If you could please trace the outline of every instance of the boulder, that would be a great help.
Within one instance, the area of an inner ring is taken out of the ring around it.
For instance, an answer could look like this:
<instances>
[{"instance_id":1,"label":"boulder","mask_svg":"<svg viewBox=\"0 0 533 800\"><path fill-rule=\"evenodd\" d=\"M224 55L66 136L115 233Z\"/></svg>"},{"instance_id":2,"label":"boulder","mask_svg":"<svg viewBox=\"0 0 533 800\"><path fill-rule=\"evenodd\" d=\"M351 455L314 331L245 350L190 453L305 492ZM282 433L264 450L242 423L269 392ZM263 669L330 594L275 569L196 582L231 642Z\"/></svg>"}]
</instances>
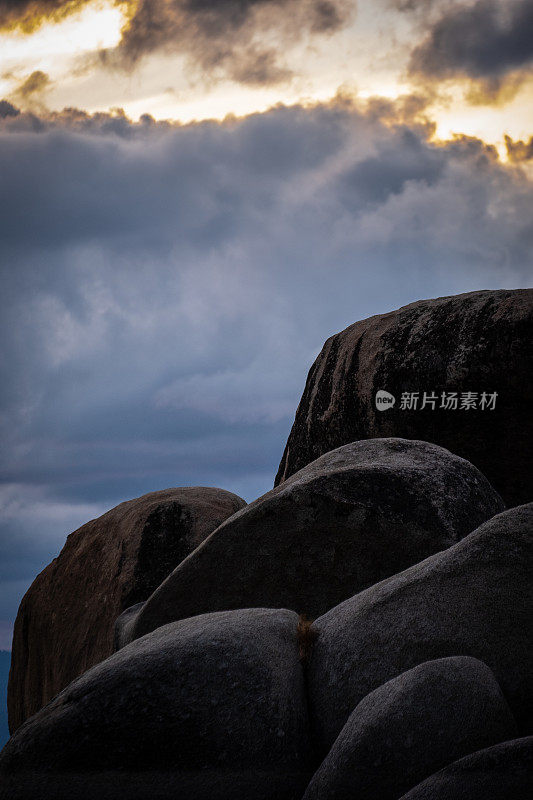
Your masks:
<instances>
[{"instance_id":1,"label":"boulder","mask_svg":"<svg viewBox=\"0 0 533 800\"><path fill-rule=\"evenodd\" d=\"M401 800L466 800L530 800L533 796L533 736L505 742L467 756L446 767L420 784L402 797Z\"/></svg>"},{"instance_id":2,"label":"boulder","mask_svg":"<svg viewBox=\"0 0 533 800\"><path fill-rule=\"evenodd\" d=\"M121 504L99 518L87 523L69 536L61 552L35 580L21 602L14 628L12 661L8 692L9 723L11 732L75 678L113 652L114 623L118 615L130 605L146 599L168 574L224 520L245 505L244 500L229 492L217 488L187 487L154 492Z\"/></svg>"},{"instance_id":3,"label":"boulder","mask_svg":"<svg viewBox=\"0 0 533 800\"><path fill-rule=\"evenodd\" d=\"M249 607L286 607L313 618L362 589L454 543L504 507L501 500L478 470L462 459L437 446L428 443L394 439L355 442L328 453L227 520L157 588L144 605L129 628L131 637L141 636L170 621L212 611Z\"/></svg>"},{"instance_id":4,"label":"boulder","mask_svg":"<svg viewBox=\"0 0 533 800\"><path fill-rule=\"evenodd\" d=\"M113 650L117 651L133 640L131 631L137 616L145 602L140 602L129 607L122 612L115 622L114 629L114 643Z\"/></svg>"},{"instance_id":5,"label":"boulder","mask_svg":"<svg viewBox=\"0 0 533 800\"><path fill-rule=\"evenodd\" d=\"M442 767L467 754L516 735L516 724L493 674L484 663L469 657L451 657L426 662L392 679L369 694L355 708L305 793L304 800L396 800L399 795Z\"/></svg>"},{"instance_id":6,"label":"boulder","mask_svg":"<svg viewBox=\"0 0 533 800\"><path fill-rule=\"evenodd\" d=\"M312 719L319 749L327 754L355 706L369 693L395 676L425 661L455 655L470 655L484 662L492 669L518 723L521 735L533 731L533 625L533 503L498 514L457 544L351 598L330 611L314 623L316 640L308 667L309 696Z\"/></svg>"},{"instance_id":7,"label":"boulder","mask_svg":"<svg viewBox=\"0 0 533 800\"><path fill-rule=\"evenodd\" d=\"M277 485L324 453L354 440L395 436L434 442L469 460L484 473L509 506L533 501L533 473L530 462L533 445L533 426L526 424L533 404L533 371L531 367L531 340L533 336L533 289L472 292L460 295L416 302L394 311L357 322L328 340L310 370L305 388L276 478ZM441 407L443 391L448 399L449 393L477 392L477 408L457 409ZM479 408L482 392L497 393L495 409ZM417 409L402 408L402 395L419 392ZM395 397L395 404L384 402L376 408L376 395L379 390ZM429 402L421 409L424 393L434 393L437 399L434 408Z\"/></svg>"},{"instance_id":8,"label":"boulder","mask_svg":"<svg viewBox=\"0 0 533 800\"><path fill-rule=\"evenodd\" d=\"M297 615L287 610L249 609L200 616L170 624L131 644L89 670L19 728L0 755L0 775L5 779L29 783L41 773L53 777L48 785L63 784L66 776L86 773L89 787L104 773L141 773L157 784L157 772L174 787L174 797L210 800L214 797L233 798L232 786L239 788L234 797L256 798L256 784L273 780L279 798L293 798L296 775L300 786L309 778L308 721L303 673L298 654Z\"/></svg>"}]
</instances>

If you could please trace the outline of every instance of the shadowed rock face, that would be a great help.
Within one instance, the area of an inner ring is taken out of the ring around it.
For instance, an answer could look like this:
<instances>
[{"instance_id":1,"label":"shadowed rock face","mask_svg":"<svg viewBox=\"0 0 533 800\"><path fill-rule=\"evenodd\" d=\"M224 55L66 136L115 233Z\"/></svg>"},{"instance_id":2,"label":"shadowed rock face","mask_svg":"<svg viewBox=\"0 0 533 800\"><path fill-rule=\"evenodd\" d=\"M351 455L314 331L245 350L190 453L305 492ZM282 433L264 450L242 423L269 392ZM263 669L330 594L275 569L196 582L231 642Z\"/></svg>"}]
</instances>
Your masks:
<instances>
[{"instance_id":1,"label":"shadowed rock face","mask_svg":"<svg viewBox=\"0 0 533 800\"><path fill-rule=\"evenodd\" d=\"M70 535L60 555L37 577L21 602L14 629L12 660L8 692L9 723L12 732L77 676L112 653L114 621L124 609L146 598L176 566L228 517L246 504L242 499L219 488L188 487L158 491L121 504L99 518L88 523Z\"/></svg>"},{"instance_id":2,"label":"shadowed rock face","mask_svg":"<svg viewBox=\"0 0 533 800\"><path fill-rule=\"evenodd\" d=\"M362 589L458 541L480 523L502 510L504 504L484 477L472 465L437 446L422 442L388 439L352 443L327 454L226 521L160 585L142 607L134 621L131 617L124 629L133 639L174 620L212 611L251 607L289 608L313 618Z\"/></svg>"},{"instance_id":3,"label":"shadowed rock face","mask_svg":"<svg viewBox=\"0 0 533 800\"><path fill-rule=\"evenodd\" d=\"M479 660L468 657L452 657L426 662L389 681L365 697L353 711L323 763L313 778L303 800L397 800L399 795L445 765L469 753L516 736L516 723L491 670Z\"/></svg>"},{"instance_id":4,"label":"shadowed rock face","mask_svg":"<svg viewBox=\"0 0 533 800\"><path fill-rule=\"evenodd\" d=\"M18 775L28 783L32 772L59 775L84 772L94 775L105 770L181 772L190 794L177 782L175 797L255 797L254 785L273 780L278 797L293 800L295 773L308 776L309 762L308 719L302 666L298 658L297 615L287 610L247 609L195 617L165 626L126 647L85 673L18 729L0 755L0 776ZM243 785L243 793L232 794L226 784L226 794L218 795L218 785L228 771L236 786Z\"/></svg>"},{"instance_id":5,"label":"shadowed rock face","mask_svg":"<svg viewBox=\"0 0 533 800\"><path fill-rule=\"evenodd\" d=\"M400 800L479 800L530 800L533 795L533 736L507 741L469 755L444 768L404 795Z\"/></svg>"},{"instance_id":6,"label":"shadowed rock face","mask_svg":"<svg viewBox=\"0 0 533 800\"><path fill-rule=\"evenodd\" d=\"M311 368L276 479L276 485L324 453L354 440L394 436L435 442L470 461L484 473L509 506L531 501L533 497L533 473L530 462L533 445L533 426L529 423L533 401L532 341L533 337L533 290L504 290L478 292L417 302L394 311L358 322L328 340ZM438 407L442 392L498 392L495 410L445 410ZM397 397L394 407L379 412L374 405L377 390L385 390ZM419 408L415 410L400 410L402 392L420 392ZM439 399L435 408L420 409L423 392L435 392Z\"/></svg>"},{"instance_id":7,"label":"shadowed rock face","mask_svg":"<svg viewBox=\"0 0 533 800\"><path fill-rule=\"evenodd\" d=\"M114 641L113 650L117 651L133 640L131 632L138 614L144 605L144 601L129 607L119 616L115 622L114 629Z\"/></svg>"},{"instance_id":8,"label":"shadowed rock face","mask_svg":"<svg viewBox=\"0 0 533 800\"><path fill-rule=\"evenodd\" d=\"M330 611L313 624L317 634L308 673L312 721L321 752L328 751L356 705L369 693L395 676L427 660L458 655L474 656L491 667L517 721L520 733L527 734L533 729L533 625L533 503L498 514L457 544L351 598Z\"/></svg>"},{"instance_id":9,"label":"shadowed rock face","mask_svg":"<svg viewBox=\"0 0 533 800\"><path fill-rule=\"evenodd\" d=\"M122 770L100 772L26 773L2 776L0 783L0 800L301 800L310 776L308 772L258 768L246 770L208 770L183 772L178 770ZM487 795L483 800L490 800Z\"/></svg>"}]
</instances>

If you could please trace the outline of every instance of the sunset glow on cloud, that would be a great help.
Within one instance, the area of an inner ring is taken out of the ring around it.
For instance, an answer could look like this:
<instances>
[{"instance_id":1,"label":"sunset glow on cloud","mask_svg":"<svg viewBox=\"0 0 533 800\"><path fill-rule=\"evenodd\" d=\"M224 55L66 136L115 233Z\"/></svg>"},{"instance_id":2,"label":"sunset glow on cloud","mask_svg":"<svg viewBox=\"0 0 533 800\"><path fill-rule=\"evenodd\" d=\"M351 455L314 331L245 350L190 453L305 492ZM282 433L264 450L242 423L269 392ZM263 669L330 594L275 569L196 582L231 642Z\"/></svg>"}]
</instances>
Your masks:
<instances>
[{"instance_id":1,"label":"sunset glow on cloud","mask_svg":"<svg viewBox=\"0 0 533 800\"><path fill-rule=\"evenodd\" d=\"M504 137L527 138L531 127L533 89L531 44L520 35L530 20L530 3L519 0L499 4L490 0L452 0L446 4L384 0L356 4L347 0L226 0L222 3L203 0L102 0L70 2L59 0L30 0L22 2L0 2L0 91L20 108L58 111L67 106L94 112L120 107L135 120L143 114L184 122L264 111L278 103L325 101L341 91L362 98L381 96L392 98L410 94L425 97L425 115L435 123L435 135L441 140L461 132L497 145L503 154Z\"/></svg>"}]
</instances>

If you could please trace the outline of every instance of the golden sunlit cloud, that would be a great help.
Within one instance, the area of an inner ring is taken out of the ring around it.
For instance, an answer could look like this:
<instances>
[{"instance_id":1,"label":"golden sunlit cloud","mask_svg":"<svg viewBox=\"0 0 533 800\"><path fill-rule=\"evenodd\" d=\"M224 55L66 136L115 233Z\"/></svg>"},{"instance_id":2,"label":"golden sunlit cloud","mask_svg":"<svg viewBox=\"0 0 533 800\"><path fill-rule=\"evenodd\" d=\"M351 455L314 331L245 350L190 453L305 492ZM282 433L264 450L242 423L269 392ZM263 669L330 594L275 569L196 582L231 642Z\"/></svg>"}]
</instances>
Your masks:
<instances>
[{"instance_id":1,"label":"golden sunlit cloud","mask_svg":"<svg viewBox=\"0 0 533 800\"><path fill-rule=\"evenodd\" d=\"M3 30L17 32L24 34L30 34L46 24L59 22L77 11L88 1L86 0L51 0L21 0L17 3L13 2L4 3L0 11L0 22Z\"/></svg>"},{"instance_id":2,"label":"golden sunlit cloud","mask_svg":"<svg viewBox=\"0 0 533 800\"><path fill-rule=\"evenodd\" d=\"M127 35L131 36L133 18L139 15L142 3L128 0L77 0L66 4L59 0L29 0L17 7L33 11L36 24L27 22L0 32L0 96L28 111L43 105L53 113L72 106L94 114L120 106L134 121L144 114L185 123L265 111L277 104L327 102L340 92L356 97L358 102L372 104L377 114L390 114L391 124L421 124L436 143L464 134L497 146L502 159L508 156L504 136L528 143L532 130L533 84L520 69L499 95L481 92L485 84L469 82L464 74L427 84L418 83L408 71L409 57L420 38L420 32L404 14L399 17L389 10L379 17L374 2L359 0L356 17L324 38L287 38L290 48L281 55L291 77L283 82L246 83L228 73L190 74L191 52L179 37L170 50L150 50L130 70L110 68L100 54L119 52ZM283 49L277 39L278 30L265 25L252 28L252 43L270 51ZM287 16L289 4L268 0L281 14ZM205 30L194 46L203 48L207 40ZM300 10L315 0L294 0ZM231 48L239 42L238 37L226 43L231 61ZM188 3L175 1L175 8L188 10ZM350 0L336 0L335 7L343 8ZM219 32L216 45L226 42ZM280 29L290 24L280 19Z\"/></svg>"},{"instance_id":3,"label":"golden sunlit cloud","mask_svg":"<svg viewBox=\"0 0 533 800\"><path fill-rule=\"evenodd\" d=\"M41 20L41 24L29 32L23 29L4 30L0 34L0 47L2 71L14 65L31 65L39 61L44 69L52 69L57 60L67 56L78 56L88 52L116 46L120 42L122 28L126 18L124 6L117 6L110 0L97 0L83 5L57 20L51 19Z\"/></svg>"}]
</instances>

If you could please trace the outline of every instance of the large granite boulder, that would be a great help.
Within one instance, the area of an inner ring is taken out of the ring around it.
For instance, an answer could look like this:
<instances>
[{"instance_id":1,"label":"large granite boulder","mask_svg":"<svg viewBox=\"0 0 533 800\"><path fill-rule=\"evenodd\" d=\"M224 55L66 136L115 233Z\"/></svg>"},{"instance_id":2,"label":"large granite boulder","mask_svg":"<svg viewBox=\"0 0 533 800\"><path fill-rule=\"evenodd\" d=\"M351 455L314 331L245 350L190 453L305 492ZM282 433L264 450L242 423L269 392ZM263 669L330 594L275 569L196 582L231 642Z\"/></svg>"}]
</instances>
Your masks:
<instances>
[{"instance_id":1,"label":"large granite boulder","mask_svg":"<svg viewBox=\"0 0 533 800\"><path fill-rule=\"evenodd\" d=\"M189 487L163 490L123 503L69 535L61 552L35 580L21 602L14 628L12 662L8 692L9 725L12 732L77 676L112 653L115 618L127 607L146 599L165 577L223 521L245 505L244 500L229 492L217 488Z\"/></svg>"},{"instance_id":2,"label":"large granite boulder","mask_svg":"<svg viewBox=\"0 0 533 800\"><path fill-rule=\"evenodd\" d=\"M330 611L313 624L317 637L308 668L309 697L318 746L324 754L329 750L356 705L369 693L395 676L427 660L456 655L470 655L483 661L492 669L518 723L520 733L529 733L533 728L533 539L533 503L498 514L457 544L351 598Z\"/></svg>"},{"instance_id":3,"label":"large granite boulder","mask_svg":"<svg viewBox=\"0 0 533 800\"><path fill-rule=\"evenodd\" d=\"M484 663L469 657L451 657L426 662L392 679L365 697L355 708L305 793L304 800L395 800L404 792L445 765L469 753L516 736L516 723L491 670Z\"/></svg>"},{"instance_id":4,"label":"large granite boulder","mask_svg":"<svg viewBox=\"0 0 533 800\"><path fill-rule=\"evenodd\" d=\"M479 471L466 461L435 445L410 440L388 439L353 443L328 453L227 520L159 586L128 625L129 637L138 637L170 621L212 611L249 607L286 607L313 618L366 587L454 543L504 507L502 501Z\"/></svg>"},{"instance_id":5,"label":"large granite boulder","mask_svg":"<svg viewBox=\"0 0 533 800\"><path fill-rule=\"evenodd\" d=\"M139 772L157 785L157 772L161 772L163 782L174 786L173 796L189 800L211 800L216 797L255 800L257 784L275 786L277 798L293 798L296 785L301 794L309 777L308 720L303 672L298 653L297 615L287 610L249 609L201 616L173 623L127 646L82 675L17 730L0 755L0 776L6 781L17 782L41 793L46 783L61 788L74 774L85 773L88 787L104 772L119 773Z\"/></svg>"},{"instance_id":6,"label":"large granite boulder","mask_svg":"<svg viewBox=\"0 0 533 800\"><path fill-rule=\"evenodd\" d=\"M420 784L402 797L401 800L530 800L533 796L533 736L504 742L465 757L446 767Z\"/></svg>"},{"instance_id":7,"label":"large granite boulder","mask_svg":"<svg viewBox=\"0 0 533 800\"><path fill-rule=\"evenodd\" d=\"M533 473L530 462L533 445L533 426L527 424L533 404L533 371L531 367L531 342L533 338L533 290L501 290L476 292L413 303L395 311L357 322L328 340L311 368L276 479L278 484L324 453L353 440L395 436L434 442L469 460L484 473L509 506L533 501ZM461 393L477 392L477 408L460 409ZM402 394L419 392L417 409L402 408ZM441 407L443 391L446 405L450 393L458 392L458 409ZM375 406L377 391L391 393L397 401L392 407L385 394L379 409ZM494 411L481 398L482 392L497 395ZM436 404L427 403L422 410L423 392L436 394Z\"/></svg>"}]
</instances>

